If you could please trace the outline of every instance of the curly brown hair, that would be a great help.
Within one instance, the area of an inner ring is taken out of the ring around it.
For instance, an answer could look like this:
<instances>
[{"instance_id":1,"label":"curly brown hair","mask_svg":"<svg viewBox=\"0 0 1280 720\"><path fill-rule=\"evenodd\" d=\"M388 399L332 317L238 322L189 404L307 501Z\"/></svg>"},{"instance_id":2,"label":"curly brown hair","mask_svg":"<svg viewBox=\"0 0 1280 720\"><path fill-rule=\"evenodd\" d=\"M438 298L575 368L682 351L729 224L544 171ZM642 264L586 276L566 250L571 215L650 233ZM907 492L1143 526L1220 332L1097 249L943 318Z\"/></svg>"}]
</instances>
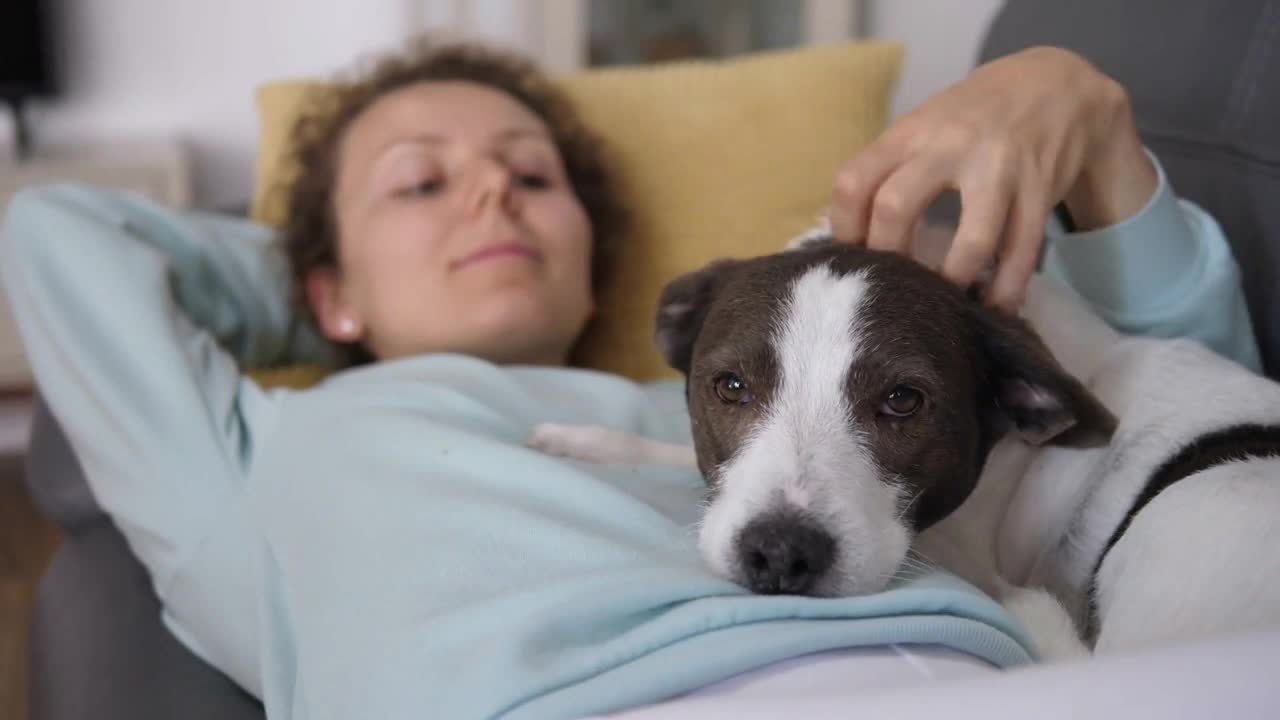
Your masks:
<instances>
[{"instance_id":1,"label":"curly brown hair","mask_svg":"<svg viewBox=\"0 0 1280 720\"><path fill-rule=\"evenodd\" d=\"M334 195L339 169L341 140L353 121L383 96L408 86L431 81L468 81L503 91L533 112L546 124L563 160L569 181L591 222L593 240L591 261L593 288L598 292L625 219L612 176L608 170L602 141L581 121L569 99L531 61L519 55L473 43L434 44L429 40L418 40L405 53L386 56L349 79L339 80L314 98L292 127L290 153L296 175L282 187L286 214L280 237L291 269L295 304L304 317L315 318L305 296L305 279L314 269L338 267L338 228ZM362 345L344 346L345 363L354 366L374 359Z\"/></svg>"}]
</instances>

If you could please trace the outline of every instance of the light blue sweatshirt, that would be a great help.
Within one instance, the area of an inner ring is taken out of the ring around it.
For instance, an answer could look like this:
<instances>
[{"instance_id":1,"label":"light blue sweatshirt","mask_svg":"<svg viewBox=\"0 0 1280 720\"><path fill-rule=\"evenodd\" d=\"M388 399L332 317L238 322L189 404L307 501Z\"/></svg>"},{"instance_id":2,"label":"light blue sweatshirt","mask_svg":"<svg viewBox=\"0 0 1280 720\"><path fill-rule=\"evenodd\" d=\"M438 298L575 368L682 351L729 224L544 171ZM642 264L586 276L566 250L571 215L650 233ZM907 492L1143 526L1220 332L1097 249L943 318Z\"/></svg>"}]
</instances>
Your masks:
<instances>
[{"instance_id":1,"label":"light blue sweatshirt","mask_svg":"<svg viewBox=\"0 0 1280 720\"><path fill-rule=\"evenodd\" d=\"M240 220L166 210L138 198L62 185L24 192L12 202L4 227L0 267L40 389L66 431L96 496L150 572L169 628L192 650L261 698L272 718L570 718L653 702L774 661L824 649L892 643L935 643L973 654L1002 667L1028 661L1031 650L1015 622L990 600L943 572L918 576L874 597L832 600L754 596L707 573L690 535L703 485L693 472L673 468L599 466L543 456L522 446L536 422L592 423L668 441L689 442L688 416L677 383L641 385L590 370L503 367L460 355L421 356L345 371L308 391L263 390L240 374L239 367L326 360L324 346L288 312L286 268L267 229ZM1131 330L1198 336L1257 366L1234 266L1217 226L1192 204L1177 205L1164 183L1140 216L1091 238L1097 258L1153 242L1149 234L1179 227L1190 250L1178 254L1185 262L1131 266L1129 282L1158 289L1186 276L1195 305L1151 306L1103 283L1077 289L1117 303L1108 316L1145 322ZM1086 267L1059 237L1050 253L1051 266Z\"/></svg>"},{"instance_id":2,"label":"light blue sweatshirt","mask_svg":"<svg viewBox=\"0 0 1280 720\"><path fill-rule=\"evenodd\" d=\"M1147 152L1157 172L1158 188L1142 211L1116 225L1090 232L1068 234L1053 220L1048 227L1048 244L1042 269L1076 291L1105 320L1122 332L1161 337L1191 337L1256 372L1261 372L1261 358L1242 289L1240 272L1218 223L1195 204L1176 197L1156 156Z\"/></svg>"}]
</instances>

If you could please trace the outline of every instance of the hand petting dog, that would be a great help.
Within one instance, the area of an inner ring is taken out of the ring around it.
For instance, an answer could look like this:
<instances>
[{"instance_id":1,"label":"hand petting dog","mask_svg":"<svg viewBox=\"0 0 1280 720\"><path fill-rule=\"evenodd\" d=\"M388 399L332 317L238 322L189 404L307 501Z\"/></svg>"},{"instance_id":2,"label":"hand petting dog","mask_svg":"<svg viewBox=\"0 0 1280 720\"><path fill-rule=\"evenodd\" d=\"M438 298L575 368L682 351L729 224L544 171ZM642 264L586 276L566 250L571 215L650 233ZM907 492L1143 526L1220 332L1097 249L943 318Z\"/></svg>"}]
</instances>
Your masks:
<instances>
[{"instance_id":1,"label":"hand petting dog","mask_svg":"<svg viewBox=\"0 0 1280 720\"><path fill-rule=\"evenodd\" d=\"M877 139L850 159L836 175L830 211L831 232L836 240L886 250L909 253L914 228L928 205L943 191L958 190L962 207L958 229L940 270L953 281L969 287L992 262L996 270L984 298L991 304L1014 313L1020 306L1036 264L1048 215L1057 204L1064 203L1078 231L1113 225L1142 209L1157 188L1157 175L1141 144L1124 88L1077 55L1057 48L1033 48L990 62L897 120Z\"/></svg>"}]
</instances>

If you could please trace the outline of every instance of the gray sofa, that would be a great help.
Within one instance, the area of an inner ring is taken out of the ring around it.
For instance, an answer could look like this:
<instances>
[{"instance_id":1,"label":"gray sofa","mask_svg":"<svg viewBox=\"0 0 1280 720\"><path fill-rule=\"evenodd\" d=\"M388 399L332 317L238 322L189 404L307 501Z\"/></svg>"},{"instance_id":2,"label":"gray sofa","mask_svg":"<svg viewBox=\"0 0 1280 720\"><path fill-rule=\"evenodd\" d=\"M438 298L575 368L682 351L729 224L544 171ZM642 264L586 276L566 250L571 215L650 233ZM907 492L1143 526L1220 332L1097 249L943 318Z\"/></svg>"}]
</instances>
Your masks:
<instances>
[{"instance_id":1,"label":"gray sofa","mask_svg":"<svg viewBox=\"0 0 1280 720\"><path fill-rule=\"evenodd\" d=\"M1280 27L1280 0L1124 0L1011 0L995 18L980 55L983 60L1033 45L1049 44L1076 49L1124 84L1132 95L1143 140L1160 156L1177 191L1208 209L1223 225L1243 269L1246 291L1269 376L1280 379L1280 48L1271 47ZM92 717L104 720L149 720L167 718L246 720L264 717L259 703L185 650L160 623L158 605L143 567L133 557L119 532L93 501L73 455L48 409L38 404L26 479L38 507L65 530L66 538L43 579L36 604L31 645L33 719L66 720Z\"/></svg>"}]
</instances>

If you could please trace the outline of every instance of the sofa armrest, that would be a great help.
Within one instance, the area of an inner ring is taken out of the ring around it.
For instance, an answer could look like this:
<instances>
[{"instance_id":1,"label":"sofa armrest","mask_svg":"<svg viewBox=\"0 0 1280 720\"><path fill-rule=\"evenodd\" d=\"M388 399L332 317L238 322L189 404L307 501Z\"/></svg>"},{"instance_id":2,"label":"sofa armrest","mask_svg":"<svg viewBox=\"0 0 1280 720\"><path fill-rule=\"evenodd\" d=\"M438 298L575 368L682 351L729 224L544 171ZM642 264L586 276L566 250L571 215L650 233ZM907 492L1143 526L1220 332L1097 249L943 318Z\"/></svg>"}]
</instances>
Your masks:
<instances>
[{"instance_id":1,"label":"sofa armrest","mask_svg":"<svg viewBox=\"0 0 1280 720\"><path fill-rule=\"evenodd\" d=\"M108 518L93 496L79 463L66 437L43 399L37 392L34 398L30 440L26 460L25 479L30 497L40 511L67 533L74 534L83 528L106 522Z\"/></svg>"}]
</instances>

